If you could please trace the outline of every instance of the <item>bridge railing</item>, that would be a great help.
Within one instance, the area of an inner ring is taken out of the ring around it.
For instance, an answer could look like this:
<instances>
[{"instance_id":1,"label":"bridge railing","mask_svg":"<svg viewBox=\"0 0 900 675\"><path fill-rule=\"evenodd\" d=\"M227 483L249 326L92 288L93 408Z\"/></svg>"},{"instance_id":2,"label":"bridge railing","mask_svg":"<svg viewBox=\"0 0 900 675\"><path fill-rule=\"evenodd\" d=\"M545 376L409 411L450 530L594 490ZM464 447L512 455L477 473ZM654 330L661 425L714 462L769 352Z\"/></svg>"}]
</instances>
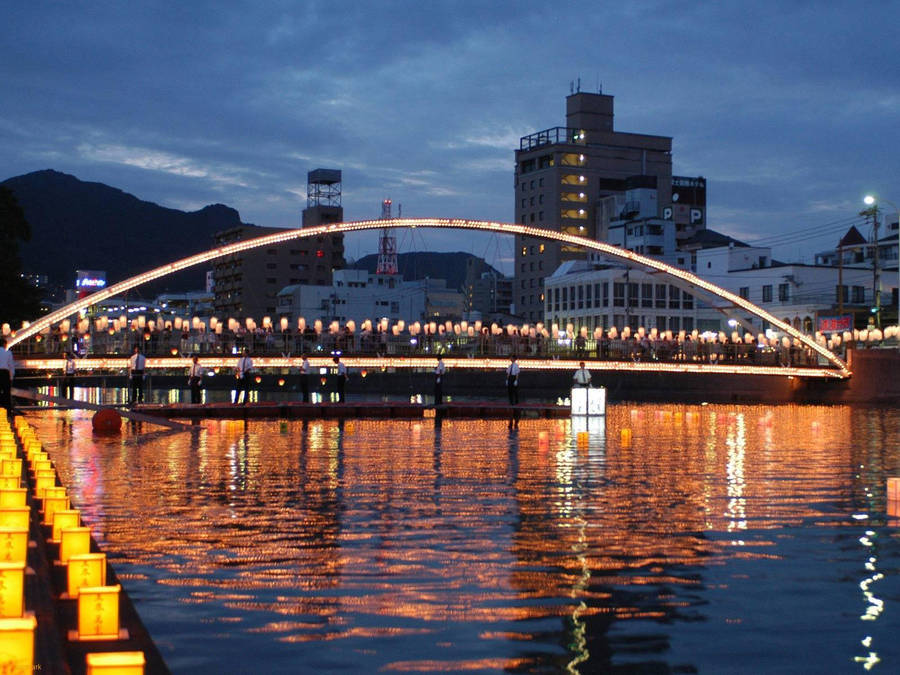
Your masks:
<instances>
[{"instance_id":1,"label":"bridge railing","mask_svg":"<svg viewBox=\"0 0 900 675\"><path fill-rule=\"evenodd\" d=\"M159 331L155 332L125 331L111 334L100 332L85 337L47 336L40 341L30 340L15 346L17 358L63 357L70 350L80 356L129 356L136 345L148 357L226 356L240 354L246 347L252 356L348 355L417 357L442 355L457 357L505 357L579 359L595 361L620 361L678 363L724 363L752 366L822 367L822 362L815 352L794 344L763 345L739 341L618 338L586 339L560 339L503 334L450 335L420 334L415 336L374 333L254 332L230 333Z\"/></svg>"}]
</instances>

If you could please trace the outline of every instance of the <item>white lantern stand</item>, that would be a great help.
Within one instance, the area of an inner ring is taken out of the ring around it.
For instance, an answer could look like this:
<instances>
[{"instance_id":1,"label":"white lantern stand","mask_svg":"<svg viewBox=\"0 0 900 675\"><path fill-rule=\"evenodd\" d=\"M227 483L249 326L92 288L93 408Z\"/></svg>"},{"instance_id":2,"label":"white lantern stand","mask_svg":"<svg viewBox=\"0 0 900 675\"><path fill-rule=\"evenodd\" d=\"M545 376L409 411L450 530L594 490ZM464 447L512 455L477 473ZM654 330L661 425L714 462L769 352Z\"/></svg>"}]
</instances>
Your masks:
<instances>
[{"instance_id":1,"label":"white lantern stand","mask_svg":"<svg viewBox=\"0 0 900 675\"><path fill-rule=\"evenodd\" d=\"M571 410L572 417L590 417L605 416L606 408L606 391L604 387L595 388L591 387L573 387L570 392Z\"/></svg>"}]
</instances>

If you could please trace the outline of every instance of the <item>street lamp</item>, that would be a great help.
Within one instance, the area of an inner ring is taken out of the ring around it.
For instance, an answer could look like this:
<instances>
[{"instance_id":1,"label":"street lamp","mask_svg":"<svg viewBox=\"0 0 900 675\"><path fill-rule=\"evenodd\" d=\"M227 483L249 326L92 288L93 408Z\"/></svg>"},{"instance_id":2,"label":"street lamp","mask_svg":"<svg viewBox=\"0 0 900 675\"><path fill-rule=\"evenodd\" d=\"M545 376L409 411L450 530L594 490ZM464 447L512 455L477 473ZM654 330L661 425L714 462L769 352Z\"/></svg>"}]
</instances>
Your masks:
<instances>
[{"instance_id":1,"label":"street lamp","mask_svg":"<svg viewBox=\"0 0 900 675\"><path fill-rule=\"evenodd\" d=\"M894 203L888 200L879 197L875 195L869 194L864 197L864 203L869 206L876 206L875 218L877 219L877 206L879 202L883 202L892 207L897 212L898 218L898 237L900 237L900 208ZM898 325L900 325L900 238L898 238L898 255L897 259L898 265ZM875 246L877 250L878 243L876 238Z\"/></svg>"}]
</instances>

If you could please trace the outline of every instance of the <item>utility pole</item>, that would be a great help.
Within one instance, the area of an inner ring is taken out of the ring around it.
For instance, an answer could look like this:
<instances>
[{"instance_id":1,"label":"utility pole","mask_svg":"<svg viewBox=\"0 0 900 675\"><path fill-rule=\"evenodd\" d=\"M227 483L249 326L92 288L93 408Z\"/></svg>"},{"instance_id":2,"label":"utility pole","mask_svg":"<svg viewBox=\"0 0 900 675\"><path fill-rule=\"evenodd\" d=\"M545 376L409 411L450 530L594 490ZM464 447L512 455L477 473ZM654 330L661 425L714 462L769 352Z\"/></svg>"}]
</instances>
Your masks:
<instances>
[{"instance_id":1,"label":"utility pole","mask_svg":"<svg viewBox=\"0 0 900 675\"><path fill-rule=\"evenodd\" d=\"M873 268L873 281L875 305L875 324L877 328L881 329L881 291L879 261L879 238L878 233L879 227L878 208L877 203L873 208L873 231L874 235Z\"/></svg>"}]
</instances>

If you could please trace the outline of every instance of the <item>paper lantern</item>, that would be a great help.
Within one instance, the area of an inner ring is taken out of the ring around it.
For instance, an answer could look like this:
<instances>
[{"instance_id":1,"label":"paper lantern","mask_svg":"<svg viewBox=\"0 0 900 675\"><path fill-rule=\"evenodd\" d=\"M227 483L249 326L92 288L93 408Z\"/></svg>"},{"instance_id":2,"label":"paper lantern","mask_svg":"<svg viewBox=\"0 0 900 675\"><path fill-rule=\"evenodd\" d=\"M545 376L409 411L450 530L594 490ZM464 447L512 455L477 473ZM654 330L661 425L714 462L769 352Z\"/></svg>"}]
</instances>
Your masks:
<instances>
[{"instance_id":1,"label":"paper lantern","mask_svg":"<svg viewBox=\"0 0 900 675\"><path fill-rule=\"evenodd\" d=\"M30 508L26 506L24 507L0 507L0 528L21 529L28 529L30 521Z\"/></svg>"},{"instance_id":2,"label":"paper lantern","mask_svg":"<svg viewBox=\"0 0 900 675\"><path fill-rule=\"evenodd\" d=\"M81 640L118 640L120 636L119 621L120 585L112 586L80 587L78 598L78 629L74 633L70 631L70 639Z\"/></svg>"},{"instance_id":3,"label":"paper lantern","mask_svg":"<svg viewBox=\"0 0 900 675\"><path fill-rule=\"evenodd\" d=\"M43 490L49 487L56 487L56 476L55 472L41 471L34 477L34 496L37 498L42 498Z\"/></svg>"},{"instance_id":4,"label":"paper lantern","mask_svg":"<svg viewBox=\"0 0 900 675\"><path fill-rule=\"evenodd\" d=\"M21 476L22 470L22 459L18 458L10 459L9 457L4 459L0 460L0 475L7 476Z\"/></svg>"},{"instance_id":5,"label":"paper lantern","mask_svg":"<svg viewBox=\"0 0 900 675\"><path fill-rule=\"evenodd\" d=\"M36 498L41 500L56 497L63 497L67 496L67 488L63 486L52 486L50 487L46 487Z\"/></svg>"},{"instance_id":6,"label":"paper lantern","mask_svg":"<svg viewBox=\"0 0 900 675\"><path fill-rule=\"evenodd\" d=\"M0 488L0 507L19 507L26 506L27 502L27 488L16 487L18 488Z\"/></svg>"},{"instance_id":7,"label":"paper lantern","mask_svg":"<svg viewBox=\"0 0 900 675\"><path fill-rule=\"evenodd\" d=\"M28 539L28 529L0 528L0 562L26 562Z\"/></svg>"},{"instance_id":8,"label":"paper lantern","mask_svg":"<svg viewBox=\"0 0 900 675\"><path fill-rule=\"evenodd\" d=\"M86 675L144 675L145 657L143 652L106 652L104 653L90 653L86 655Z\"/></svg>"},{"instance_id":9,"label":"paper lantern","mask_svg":"<svg viewBox=\"0 0 900 675\"><path fill-rule=\"evenodd\" d=\"M25 561L0 563L0 618L22 618L24 610L24 583Z\"/></svg>"},{"instance_id":10,"label":"paper lantern","mask_svg":"<svg viewBox=\"0 0 900 675\"><path fill-rule=\"evenodd\" d=\"M67 577L67 593L69 598L77 598L82 587L106 586L106 553L89 553L70 556L68 560Z\"/></svg>"},{"instance_id":11,"label":"paper lantern","mask_svg":"<svg viewBox=\"0 0 900 675\"><path fill-rule=\"evenodd\" d=\"M91 535L90 528L86 527L75 527L71 528L63 528L60 533L59 562L66 565L70 559L74 557L90 553L91 541Z\"/></svg>"},{"instance_id":12,"label":"paper lantern","mask_svg":"<svg viewBox=\"0 0 900 675\"><path fill-rule=\"evenodd\" d=\"M37 622L34 616L0 619L0 672L17 673L32 673L34 669L34 635Z\"/></svg>"},{"instance_id":13,"label":"paper lantern","mask_svg":"<svg viewBox=\"0 0 900 675\"><path fill-rule=\"evenodd\" d=\"M52 521L51 542L59 543L62 529L76 527L80 526L80 510L68 509L70 510L59 510L55 511Z\"/></svg>"},{"instance_id":14,"label":"paper lantern","mask_svg":"<svg viewBox=\"0 0 900 675\"><path fill-rule=\"evenodd\" d=\"M56 512L70 509L69 496L53 497L44 497L43 504L43 524L47 525L51 525L53 521L53 517Z\"/></svg>"},{"instance_id":15,"label":"paper lantern","mask_svg":"<svg viewBox=\"0 0 900 675\"><path fill-rule=\"evenodd\" d=\"M900 477L889 477L887 480L887 497L889 501L896 501L900 502Z\"/></svg>"}]
</instances>

